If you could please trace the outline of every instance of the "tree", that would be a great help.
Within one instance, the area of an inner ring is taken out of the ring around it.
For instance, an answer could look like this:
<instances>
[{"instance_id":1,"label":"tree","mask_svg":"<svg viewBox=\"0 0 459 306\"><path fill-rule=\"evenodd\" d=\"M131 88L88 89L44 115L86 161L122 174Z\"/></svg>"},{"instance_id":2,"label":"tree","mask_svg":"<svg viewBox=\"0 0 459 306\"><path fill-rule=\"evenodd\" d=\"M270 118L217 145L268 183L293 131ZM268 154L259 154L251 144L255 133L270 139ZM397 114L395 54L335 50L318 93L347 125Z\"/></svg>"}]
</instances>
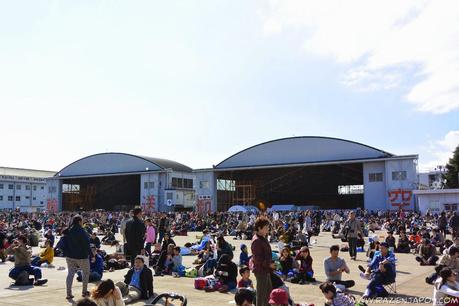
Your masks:
<instances>
[{"instance_id":1,"label":"tree","mask_svg":"<svg viewBox=\"0 0 459 306\"><path fill-rule=\"evenodd\" d=\"M459 145L458 145L455 150L452 158L450 158L448 163L446 166L446 170L447 170L443 175L443 179L446 180L445 185L446 188L459 188L458 176L459 172Z\"/></svg>"}]
</instances>

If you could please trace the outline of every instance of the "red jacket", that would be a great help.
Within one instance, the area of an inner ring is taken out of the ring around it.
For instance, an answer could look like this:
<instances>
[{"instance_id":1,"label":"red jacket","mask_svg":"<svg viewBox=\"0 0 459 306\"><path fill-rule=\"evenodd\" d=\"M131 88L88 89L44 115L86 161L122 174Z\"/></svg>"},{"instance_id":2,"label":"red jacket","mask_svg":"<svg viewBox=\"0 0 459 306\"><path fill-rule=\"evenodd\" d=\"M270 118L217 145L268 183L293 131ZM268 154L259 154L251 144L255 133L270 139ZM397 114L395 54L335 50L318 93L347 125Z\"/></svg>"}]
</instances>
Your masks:
<instances>
[{"instance_id":1,"label":"red jacket","mask_svg":"<svg viewBox=\"0 0 459 306\"><path fill-rule=\"evenodd\" d=\"M268 241L265 237L259 236L255 234L252 241L251 249L252 253L253 271L254 275L265 275L271 273L272 253L271 247Z\"/></svg>"}]
</instances>

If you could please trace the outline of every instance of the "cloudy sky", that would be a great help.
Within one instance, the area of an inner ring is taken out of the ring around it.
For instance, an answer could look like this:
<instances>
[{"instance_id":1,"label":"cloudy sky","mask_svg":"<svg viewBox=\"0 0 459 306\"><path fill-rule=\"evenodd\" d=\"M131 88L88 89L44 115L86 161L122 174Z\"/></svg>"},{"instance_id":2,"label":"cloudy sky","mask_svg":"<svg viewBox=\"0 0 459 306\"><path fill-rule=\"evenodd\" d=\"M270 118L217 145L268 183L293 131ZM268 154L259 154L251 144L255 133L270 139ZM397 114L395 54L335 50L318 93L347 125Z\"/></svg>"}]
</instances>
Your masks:
<instances>
[{"instance_id":1,"label":"cloudy sky","mask_svg":"<svg viewBox=\"0 0 459 306\"><path fill-rule=\"evenodd\" d=\"M232 154L251 145L278 138L305 135L329 136L354 140L397 154L420 154L420 168L430 168L445 162L459 141L459 1L308 1L248 1L242 0L212 1L16 1L0 0L0 114L2 129L0 152L0 165L56 170L81 157L99 152L125 152L173 159L197 168L212 166Z\"/></svg>"}]
</instances>

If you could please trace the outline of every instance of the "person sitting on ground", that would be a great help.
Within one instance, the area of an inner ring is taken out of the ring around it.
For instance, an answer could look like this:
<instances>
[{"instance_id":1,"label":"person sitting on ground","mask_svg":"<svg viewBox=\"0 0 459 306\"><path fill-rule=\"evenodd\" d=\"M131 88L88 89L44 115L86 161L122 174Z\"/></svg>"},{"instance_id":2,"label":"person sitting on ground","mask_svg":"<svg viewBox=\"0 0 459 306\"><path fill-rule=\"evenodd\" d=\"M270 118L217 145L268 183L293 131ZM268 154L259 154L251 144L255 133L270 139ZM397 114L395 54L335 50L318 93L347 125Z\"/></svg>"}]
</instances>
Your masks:
<instances>
[{"instance_id":1,"label":"person sitting on ground","mask_svg":"<svg viewBox=\"0 0 459 306\"><path fill-rule=\"evenodd\" d=\"M433 230L432 228L432 235L431 242L434 246L439 247L440 247L444 244L445 240L444 236L440 233L438 229L434 228Z\"/></svg>"},{"instance_id":2,"label":"person sitting on ground","mask_svg":"<svg viewBox=\"0 0 459 306\"><path fill-rule=\"evenodd\" d=\"M219 235L217 239L217 260L219 260L223 254L228 254L231 260L233 259L233 252L232 247L225 239L223 235Z\"/></svg>"},{"instance_id":3,"label":"person sitting on ground","mask_svg":"<svg viewBox=\"0 0 459 306\"><path fill-rule=\"evenodd\" d=\"M410 243L408 237L407 237L405 232L400 232L400 237L399 237L396 249L395 249L397 253L410 253Z\"/></svg>"},{"instance_id":4,"label":"person sitting on ground","mask_svg":"<svg viewBox=\"0 0 459 306\"><path fill-rule=\"evenodd\" d=\"M319 287L324 296L326 300L325 305L334 306L353 306L355 305L355 301L348 295L346 295L339 291L337 289L331 282L323 282Z\"/></svg>"},{"instance_id":5,"label":"person sitting on ground","mask_svg":"<svg viewBox=\"0 0 459 306\"><path fill-rule=\"evenodd\" d=\"M431 275L427 277L426 278L426 283L431 284L433 284L438 277L439 273L442 269L446 267L451 269L456 275L459 271L459 248L454 246L455 247L453 247L449 249L448 254L443 255L440 259L439 264L436 268L435 266L435 272Z\"/></svg>"},{"instance_id":6,"label":"person sitting on ground","mask_svg":"<svg viewBox=\"0 0 459 306\"><path fill-rule=\"evenodd\" d=\"M312 266L313 259L312 258L308 247L302 247L294 260L299 261L299 271L297 275L291 280L292 283L296 283L303 284L307 282L314 282L316 281L314 277L313 278L314 272Z\"/></svg>"},{"instance_id":7,"label":"person sitting on ground","mask_svg":"<svg viewBox=\"0 0 459 306\"><path fill-rule=\"evenodd\" d=\"M418 246L418 250L417 251L419 255L414 259L419 262L421 266L428 265L435 265L438 259L438 256L436 256L436 246L432 245L429 239L423 239L423 243L422 244Z\"/></svg>"},{"instance_id":8,"label":"person sitting on ground","mask_svg":"<svg viewBox=\"0 0 459 306\"><path fill-rule=\"evenodd\" d=\"M14 240L12 245L7 249L7 253L14 255L14 268L11 269L9 273L9 277L16 281L16 285L29 285L40 286L47 283L47 279L42 279L42 273L40 267L35 267L31 265L31 252L27 245L27 238L24 236L20 236ZM34 280L29 278L29 274L34 275Z\"/></svg>"},{"instance_id":9,"label":"person sitting on ground","mask_svg":"<svg viewBox=\"0 0 459 306\"><path fill-rule=\"evenodd\" d=\"M283 289L279 288L272 290L269 297L269 304L272 306L288 306L289 304L289 295L287 291Z\"/></svg>"},{"instance_id":10,"label":"person sitting on ground","mask_svg":"<svg viewBox=\"0 0 459 306\"><path fill-rule=\"evenodd\" d=\"M409 237L410 245L411 245L411 249L417 249L417 248L421 243L422 238L418 231L417 230L413 230Z\"/></svg>"},{"instance_id":11,"label":"person sitting on ground","mask_svg":"<svg viewBox=\"0 0 459 306\"><path fill-rule=\"evenodd\" d=\"M52 249L54 247L55 237L53 234L52 230L50 229L47 231L46 232L44 236L46 239L50 241Z\"/></svg>"},{"instance_id":12,"label":"person sitting on ground","mask_svg":"<svg viewBox=\"0 0 459 306\"><path fill-rule=\"evenodd\" d=\"M289 273L293 272L295 261L293 257L292 258L290 250L288 247L284 247L281 252L281 256L279 260L281 267L282 278L285 280L289 277Z\"/></svg>"},{"instance_id":13,"label":"person sitting on ground","mask_svg":"<svg viewBox=\"0 0 459 306\"><path fill-rule=\"evenodd\" d=\"M366 279L371 279L364 293L363 299L378 297L383 297L388 295L388 292L384 289L383 285L394 283L396 275L395 262L395 257L393 253L389 250L389 246L385 241L380 244L380 251L375 254L372 260L368 266L366 270L360 265L357 267L363 272L361 276Z\"/></svg>"},{"instance_id":14,"label":"person sitting on ground","mask_svg":"<svg viewBox=\"0 0 459 306\"><path fill-rule=\"evenodd\" d=\"M253 291L248 289L239 289L236 293L234 298L237 306L254 306L253 304L254 300L254 296L255 296Z\"/></svg>"},{"instance_id":15,"label":"person sitting on ground","mask_svg":"<svg viewBox=\"0 0 459 306\"><path fill-rule=\"evenodd\" d=\"M455 304L453 300L448 298L455 298L459 298L459 284L456 280L456 276L450 268L444 267L439 273L440 277L436 280L434 284L433 301L433 306L443 306L447 304L450 299L452 303L451 305L457 305L457 301Z\"/></svg>"},{"instance_id":16,"label":"person sitting on ground","mask_svg":"<svg viewBox=\"0 0 459 306\"><path fill-rule=\"evenodd\" d=\"M250 258L248 254L248 249L246 245L245 244L241 244L240 248L241 250L239 261L239 266L248 266L249 264L249 260Z\"/></svg>"},{"instance_id":17,"label":"person sitting on ground","mask_svg":"<svg viewBox=\"0 0 459 306\"><path fill-rule=\"evenodd\" d=\"M90 236L90 244L96 245L94 246L98 249L100 249L101 243L100 239L97 236L95 232L93 232Z\"/></svg>"},{"instance_id":18,"label":"person sitting on ground","mask_svg":"<svg viewBox=\"0 0 459 306\"><path fill-rule=\"evenodd\" d=\"M119 288L115 286L114 282L110 279L102 281L96 288L94 288L91 294L91 298L96 302L97 306L123 306L126 304L123 300L121 292Z\"/></svg>"},{"instance_id":19,"label":"person sitting on ground","mask_svg":"<svg viewBox=\"0 0 459 306\"><path fill-rule=\"evenodd\" d=\"M242 278L238 281L237 286L238 289L243 288L248 288L254 290L253 283L251 279L250 278L250 270L247 266L243 266L243 267L239 269L239 273L241 277Z\"/></svg>"},{"instance_id":20,"label":"person sitting on ground","mask_svg":"<svg viewBox=\"0 0 459 306\"><path fill-rule=\"evenodd\" d=\"M124 278L124 282L119 282L115 285L119 287L123 297L124 302L128 304L136 301L142 299L146 300L153 296L153 275L152 270L145 266L143 256L136 256L134 261L134 265L127 273Z\"/></svg>"},{"instance_id":21,"label":"person sitting on ground","mask_svg":"<svg viewBox=\"0 0 459 306\"><path fill-rule=\"evenodd\" d=\"M235 263L231 261L231 258L229 254L223 254L218 261L217 266L214 273L217 278L221 281L223 285L219 290L221 292L226 292L235 289L237 285L237 267Z\"/></svg>"},{"instance_id":22,"label":"person sitting on ground","mask_svg":"<svg viewBox=\"0 0 459 306\"><path fill-rule=\"evenodd\" d=\"M182 255L180 254L181 248L177 246L175 248L174 246L172 261L172 272L176 278L177 277L183 276L184 270L185 272L185 267L183 266L182 259Z\"/></svg>"},{"instance_id":23,"label":"person sitting on ground","mask_svg":"<svg viewBox=\"0 0 459 306\"><path fill-rule=\"evenodd\" d=\"M101 255L99 255L95 246L96 245L90 245L90 248L91 252L89 256L90 268L89 278L89 282L95 282L101 280L103 275L104 267L104 261ZM80 270L78 271L77 272L77 281L81 282L82 280L82 271Z\"/></svg>"},{"instance_id":24,"label":"person sitting on ground","mask_svg":"<svg viewBox=\"0 0 459 306\"><path fill-rule=\"evenodd\" d=\"M31 264L33 266L39 267L43 264L45 263L49 265L52 264L54 257L54 250L52 246L51 245L51 240L46 240L45 245L44 244L45 249L41 252L40 252L39 256L36 256L32 259Z\"/></svg>"},{"instance_id":25,"label":"person sitting on ground","mask_svg":"<svg viewBox=\"0 0 459 306\"><path fill-rule=\"evenodd\" d=\"M327 281L333 282L337 284L343 285L347 288L353 287L355 285L355 281L351 280L343 281L342 276L343 272L350 273L350 270L346 263L344 259L340 257L338 257L339 253L339 245L332 245L330 248L330 256L324 260L324 265L325 273L327 277Z\"/></svg>"},{"instance_id":26,"label":"person sitting on ground","mask_svg":"<svg viewBox=\"0 0 459 306\"><path fill-rule=\"evenodd\" d=\"M394 236L393 237L393 233L392 231L388 231L387 233L387 237L386 237L385 241L389 246L389 248L393 248L393 250L395 250L396 244L396 240Z\"/></svg>"}]
</instances>

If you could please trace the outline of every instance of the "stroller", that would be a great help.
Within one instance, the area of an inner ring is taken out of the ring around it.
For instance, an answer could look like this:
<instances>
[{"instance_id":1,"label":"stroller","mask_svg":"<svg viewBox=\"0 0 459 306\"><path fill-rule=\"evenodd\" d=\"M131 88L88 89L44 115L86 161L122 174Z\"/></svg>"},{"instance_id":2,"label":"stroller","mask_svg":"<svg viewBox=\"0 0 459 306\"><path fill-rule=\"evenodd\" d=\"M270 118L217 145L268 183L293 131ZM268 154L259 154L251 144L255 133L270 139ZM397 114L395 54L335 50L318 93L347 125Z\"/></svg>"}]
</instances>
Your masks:
<instances>
[{"instance_id":1,"label":"stroller","mask_svg":"<svg viewBox=\"0 0 459 306\"><path fill-rule=\"evenodd\" d=\"M172 300L180 300L181 302L180 306L186 306L187 304L187 299L185 296L177 294L178 293L162 293L154 298L151 302L151 303L146 304L143 306L147 306L162 305L157 303L161 300L165 298L164 305L165 306L169 306Z\"/></svg>"}]
</instances>

